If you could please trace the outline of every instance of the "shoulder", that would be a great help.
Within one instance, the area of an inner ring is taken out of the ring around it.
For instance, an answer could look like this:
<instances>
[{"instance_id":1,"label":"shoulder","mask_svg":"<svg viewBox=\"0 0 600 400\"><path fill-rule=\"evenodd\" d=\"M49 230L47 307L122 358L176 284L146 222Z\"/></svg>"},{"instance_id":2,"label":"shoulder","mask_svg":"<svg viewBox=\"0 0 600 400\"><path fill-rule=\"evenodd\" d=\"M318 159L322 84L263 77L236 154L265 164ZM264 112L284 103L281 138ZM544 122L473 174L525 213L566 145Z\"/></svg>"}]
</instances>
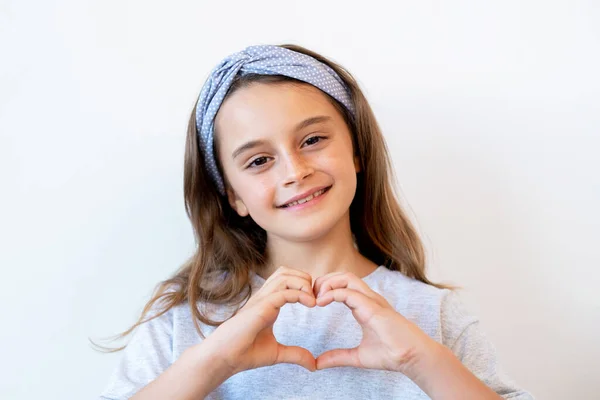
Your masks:
<instances>
[{"instance_id":1,"label":"shoulder","mask_svg":"<svg viewBox=\"0 0 600 400\"><path fill-rule=\"evenodd\" d=\"M132 333L131 341L140 343L142 348L153 342L154 346L159 345L170 348L173 352L174 358L178 355L178 351L203 340L202 336L209 336L217 327L204 322L195 315L199 314L210 321L221 322L231 317L237 308L231 305L210 303L198 300L193 304L186 300L173 304L165 298L161 298L153 303L149 310L144 316L143 321ZM171 286L161 293L165 294L176 292L179 288ZM200 329L201 333L197 330L196 323Z\"/></svg>"},{"instance_id":2,"label":"shoulder","mask_svg":"<svg viewBox=\"0 0 600 400\"><path fill-rule=\"evenodd\" d=\"M407 276L400 272L391 270L381 266L366 281L372 289L380 294L400 313L408 319L414 322L433 338L446 345L451 345L468 326L479 321L478 317L471 312L462 299L457 291L437 287Z\"/></svg>"}]
</instances>

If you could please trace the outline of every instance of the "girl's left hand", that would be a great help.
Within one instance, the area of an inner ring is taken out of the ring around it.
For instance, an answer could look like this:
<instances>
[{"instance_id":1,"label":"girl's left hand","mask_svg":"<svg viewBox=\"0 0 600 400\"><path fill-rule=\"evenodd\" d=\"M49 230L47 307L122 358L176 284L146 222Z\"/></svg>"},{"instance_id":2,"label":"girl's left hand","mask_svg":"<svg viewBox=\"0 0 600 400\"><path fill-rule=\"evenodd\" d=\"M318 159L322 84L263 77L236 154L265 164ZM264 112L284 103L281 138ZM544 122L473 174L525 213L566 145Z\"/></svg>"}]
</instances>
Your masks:
<instances>
[{"instance_id":1,"label":"girl's left hand","mask_svg":"<svg viewBox=\"0 0 600 400\"><path fill-rule=\"evenodd\" d=\"M421 357L425 357L440 345L426 334L415 324L394 310L384 297L375 292L361 279L352 273L347 272L343 273L338 272L322 276L315 281L313 289L317 299L317 306L325 306L334 301L343 303L351 309L353 315L362 328L363 336L359 346L349 349L337 349L328 351L320 355L316 361L316 369L322 369L343 366L349 366L361 368L380 369L401 372L410 377L418 372L415 367Z\"/></svg>"}]
</instances>

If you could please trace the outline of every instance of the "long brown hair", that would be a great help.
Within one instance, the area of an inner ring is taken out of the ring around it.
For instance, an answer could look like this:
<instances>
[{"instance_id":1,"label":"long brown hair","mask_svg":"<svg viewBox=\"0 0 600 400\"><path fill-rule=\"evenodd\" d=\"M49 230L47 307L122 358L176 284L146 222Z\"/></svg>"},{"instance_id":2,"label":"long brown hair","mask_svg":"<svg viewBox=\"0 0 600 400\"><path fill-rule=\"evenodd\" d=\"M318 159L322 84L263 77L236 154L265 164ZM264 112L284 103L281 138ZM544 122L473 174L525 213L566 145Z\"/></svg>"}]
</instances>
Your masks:
<instances>
[{"instance_id":1,"label":"long brown hair","mask_svg":"<svg viewBox=\"0 0 600 400\"><path fill-rule=\"evenodd\" d=\"M233 210L224 196L220 195L205 167L204 159L198 147L194 107L188 125L184 164L184 197L187 214L193 226L197 246L194 254L168 279L159 283L136 323L114 338L125 337L141 324L163 314L175 306L186 302L191 309L196 330L204 338L199 322L217 327L222 321L213 320L200 306L203 302L236 307L248 300L252 293L250 283L251 271L257 271L265 264L266 232L249 217L242 218ZM344 68L319 54L297 45L282 45L281 47L309 55L332 68L342 79L348 88L356 113L354 119L343 106L328 96L333 105L340 111L352 133L355 152L360 157L360 171L357 175L357 190L350 207L350 224L359 252L374 263L402 273L407 276L436 287L454 290L455 286L431 282L426 276L425 251L415 229L403 210L396 195L397 191L393 169L385 141L372 110L356 81ZM237 77L228 92L227 96L243 87L256 82L271 84L296 80L287 77L251 74ZM92 343L105 351L117 351L124 348L109 349ZM148 317L149 312L155 308L159 311Z\"/></svg>"}]
</instances>

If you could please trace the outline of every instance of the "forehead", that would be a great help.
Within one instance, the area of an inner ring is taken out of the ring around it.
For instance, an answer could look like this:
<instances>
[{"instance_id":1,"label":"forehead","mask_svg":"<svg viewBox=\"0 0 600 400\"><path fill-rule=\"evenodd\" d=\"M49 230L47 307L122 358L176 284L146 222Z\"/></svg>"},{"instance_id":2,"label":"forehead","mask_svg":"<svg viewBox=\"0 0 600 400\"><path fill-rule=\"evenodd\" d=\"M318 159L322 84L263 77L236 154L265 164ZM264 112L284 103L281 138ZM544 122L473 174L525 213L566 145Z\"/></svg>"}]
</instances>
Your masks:
<instances>
[{"instance_id":1,"label":"forehead","mask_svg":"<svg viewBox=\"0 0 600 400\"><path fill-rule=\"evenodd\" d=\"M224 146L230 143L245 139L261 137L275 133L286 133L301 120L318 115L331 116L333 123L343 123L343 118L325 94L311 84L285 83L254 83L238 90L226 98L219 110L215 119L215 133L219 138L220 144Z\"/></svg>"}]
</instances>

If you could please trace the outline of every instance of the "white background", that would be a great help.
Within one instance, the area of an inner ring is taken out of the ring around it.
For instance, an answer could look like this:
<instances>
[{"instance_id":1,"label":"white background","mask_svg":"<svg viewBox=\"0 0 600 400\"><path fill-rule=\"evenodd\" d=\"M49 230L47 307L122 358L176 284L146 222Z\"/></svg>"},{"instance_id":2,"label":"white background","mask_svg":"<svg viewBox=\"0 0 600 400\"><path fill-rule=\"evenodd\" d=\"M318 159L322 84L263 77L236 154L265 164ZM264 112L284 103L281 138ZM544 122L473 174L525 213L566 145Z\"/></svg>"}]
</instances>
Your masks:
<instances>
[{"instance_id":1,"label":"white background","mask_svg":"<svg viewBox=\"0 0 600 400\"><path fill-rule=\"evenodd\" d=\"M1 1L0 8L0 265L2 269L0 393L1 399L94 399L104 387L119 355L105 355L92 351L87 340L119 333L133 323L156 282L169 276L193 251L193 235L184 211L182 184L184 137L188 117L207 73L221 58L248 45L295 43L320 52L345 66L357 77L376 113L389 144L404 201L427 246L431 278L464 286L463 298L482 321L507 373L539 399L598 399L600 362L599 227L600 186L598 152L600 144L600 9L597 1L369 1L365 2L289 1Z\"/></svg>"}]
</instances>

